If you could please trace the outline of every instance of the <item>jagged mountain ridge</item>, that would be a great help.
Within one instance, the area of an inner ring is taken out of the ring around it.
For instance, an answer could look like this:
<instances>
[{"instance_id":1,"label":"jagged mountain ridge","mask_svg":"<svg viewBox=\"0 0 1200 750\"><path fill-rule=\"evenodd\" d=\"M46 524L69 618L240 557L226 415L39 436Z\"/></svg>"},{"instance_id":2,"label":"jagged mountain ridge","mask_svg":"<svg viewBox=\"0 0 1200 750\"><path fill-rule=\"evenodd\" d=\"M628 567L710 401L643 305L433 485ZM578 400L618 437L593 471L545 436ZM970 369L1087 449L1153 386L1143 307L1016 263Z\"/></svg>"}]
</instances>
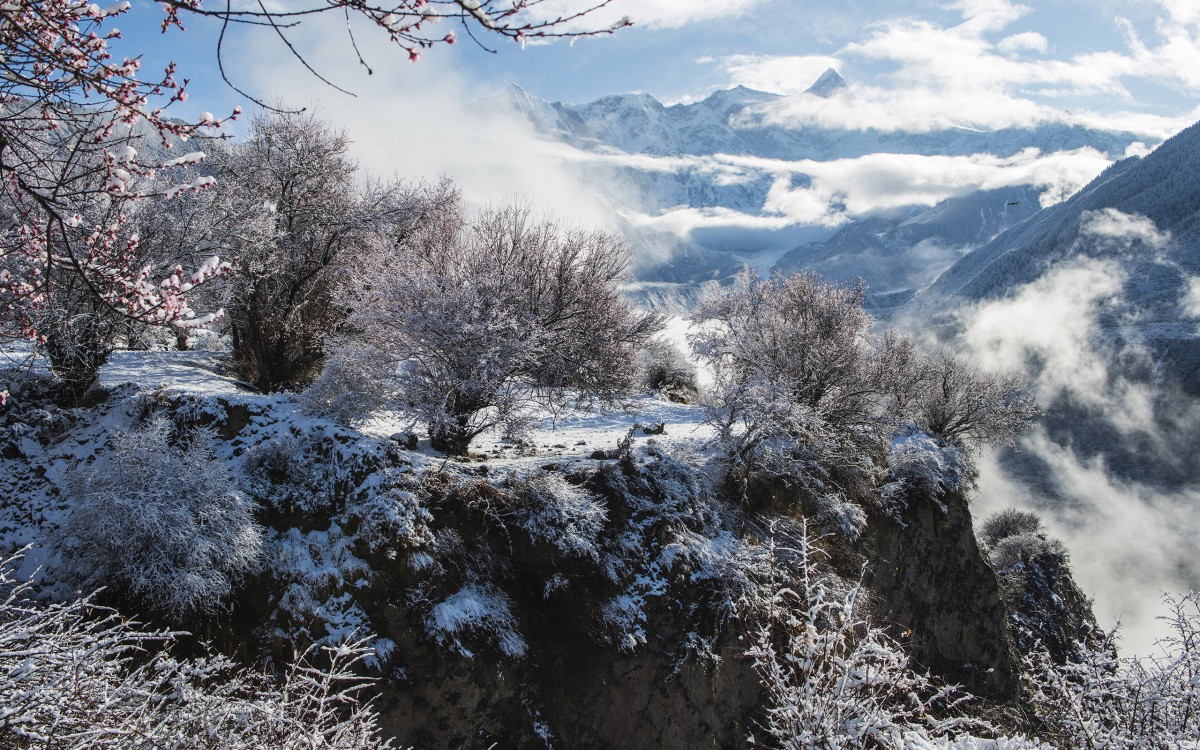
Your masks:
<instances>
[{"instance_id":1,"label":"jagged mountain ridge","mask_svg":"<svg viewBox=\"0 0 1200 750\"><path fill-rule=\"evenodd\" d=\"M788 128L776 125L743 126L735 117L744 112L781 99L779 95L740 86L715 92L697 102L666 105L647 93L610 95L582 104L548 102L511 83L503 92L480 102L482 106L514 111L526 117L540 135L588 149L614 148L629 153L656 155L694 155L731 154L790 160L851 158L879 152L932 155L967 155L984 152L999 156L1010 156L1030 147L1048 151L1093 147L1113 157L1121 157L1135 136L1063 124L1048 124L1035 128L978 129L967 127L924 133L889 132L878 130L856 131L816 127ZM825 97L852 90L832 68L820 77L805 94Z\"/></svg>"},{"instance_id":2,"label":"jagged mountain ridge","mask_svg":"<svg viewBox=\"0 0 1200 750\"><path fill-rule=\"evenodd\" d=\"M615 202L652 217L683 208L705 211L734 211L750 217L772 215L764 206L779 175L747 167L734 180L712 169L706 157L742 156L794 162L851 159L871 154L888 153L930 156L963 156L984 153L1006 158L1032 147L1045 152L1091 147L1114 159L1121 158L1136 136L1059 124L988 131L964 127L925 133L838 130L812 126L796 128L760 124L755 113L780 101L781 96L740 86L715 92L697 102L666 105L645 93L606 96L583 104L549 102L513 85L478 106L519 114L540 135L601 156L582 167L591 183L605 185ZM661 252L641 251L635 274L640 281L660 281L669 276L672 283L695 284L687 280L727 276L731 253L793 248L779 263L777 271L815 270L836 281L864 277L874 296L898 294L905 300L967 251L1031 215L1038 206L1038 190L1027 185L952 198L931 208L916 207L861 219L840 229L795 226L788 230L695 230L678 244L694 247L663 265ZM830 68L802 96L853 97L853 90L836 71ZM649 165L623 158L627 153L673 160ZM791 183L799 187L806 179L799 168ZM652 230L643 227L642 238L631 238L637 248Z\"/></svg>"}]
</instances>

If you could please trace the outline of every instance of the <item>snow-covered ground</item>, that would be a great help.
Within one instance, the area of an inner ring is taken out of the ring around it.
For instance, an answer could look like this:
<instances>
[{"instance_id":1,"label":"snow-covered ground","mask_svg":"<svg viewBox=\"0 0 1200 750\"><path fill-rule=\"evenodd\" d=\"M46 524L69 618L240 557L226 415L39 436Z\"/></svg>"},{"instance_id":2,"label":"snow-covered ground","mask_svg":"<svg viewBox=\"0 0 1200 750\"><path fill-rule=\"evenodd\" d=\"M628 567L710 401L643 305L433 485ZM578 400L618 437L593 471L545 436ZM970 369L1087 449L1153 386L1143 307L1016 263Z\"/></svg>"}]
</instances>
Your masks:
<instances>
[{"instance_id":1,"label":"snow-covered ground","mask_svg":"<svg viewBox=\"0 0 1200 750\"><path fill-rule=\"evenodd\" d=\"M115 351L100 372L99 383L111 395L91 408L72 410L41 409L21 418L36 424L16 429L29 435L15 437L0 461L0 495L16 500L0 504L0 553L35 545L25 562L26 574L46 562L45 550L37 549L49 530L61 524L65 509L59 495L74 467L94 460L107 444L111 432L133 426L150 402L186 399L198 410L240 407L255 415L234 441L220 443L217 454L234 461L252 447L296 435L337 434L345 441L375 443L415 428L421 438L416 450L406 452L415 469L448 460L432 448L420 428L401 414L381 413L353 429L305 413L296 395L287 394L262 395L230 375L221 352ZM666 401L647 393L617 404L591 409L567 409L537 414L530 432L521 441L508 441L496 431L483 434L471 444L471 457L461 460L500 472L533 470L550 461L593 461L595 451L612 451L629 434L636 445L652 441L665 452L701 456L715 434L699 406ZM0 360L12 368L23 362L25 370L48 375L45 362L29 361L29 352L11 349L0 353ZM681 339L686 323L675 320L672 337ZM662 432L653 434L633 426L653 427L662 422Z\"/></svg>"}]
</instances>

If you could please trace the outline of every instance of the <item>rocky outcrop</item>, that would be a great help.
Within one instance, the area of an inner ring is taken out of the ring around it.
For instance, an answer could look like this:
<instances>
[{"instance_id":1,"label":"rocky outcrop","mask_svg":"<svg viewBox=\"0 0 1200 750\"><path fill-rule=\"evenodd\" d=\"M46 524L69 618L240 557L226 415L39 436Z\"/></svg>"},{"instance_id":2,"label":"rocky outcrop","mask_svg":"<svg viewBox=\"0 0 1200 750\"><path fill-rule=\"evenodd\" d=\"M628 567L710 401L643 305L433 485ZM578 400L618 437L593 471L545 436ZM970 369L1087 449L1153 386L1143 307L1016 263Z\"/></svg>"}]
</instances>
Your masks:
<instances>
[{"instance_id":1,"label":"rocky outcrop","mask_svg":"<svg viewBox=\"0 0 1200 750\"><path fill-rule=\"evenodd\" d=\"M914 492L873 517L867 527L865 543L870 561L865 582L876 598L877 621L893 626L916 662L947 681L963 685L969 692L1000 704L1018 699L1020 662L996 573L976 542L971 516L964 494L953 492L937 497Z\"/></svg>"}]
</instances>

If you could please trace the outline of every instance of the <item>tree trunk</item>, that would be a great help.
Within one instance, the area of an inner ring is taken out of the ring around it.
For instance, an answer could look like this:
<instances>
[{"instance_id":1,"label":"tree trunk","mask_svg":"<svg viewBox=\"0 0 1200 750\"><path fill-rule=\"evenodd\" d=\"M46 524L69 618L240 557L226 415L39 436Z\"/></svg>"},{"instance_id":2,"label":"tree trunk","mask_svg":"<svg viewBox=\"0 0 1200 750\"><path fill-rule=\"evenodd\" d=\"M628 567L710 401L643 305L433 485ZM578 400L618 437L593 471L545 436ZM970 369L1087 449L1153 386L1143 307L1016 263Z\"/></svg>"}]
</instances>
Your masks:
<instances>
[{"instance_id":1,"label":"tree trunk","mask_svg":"<svg viewBox=\"0 0 1200 750\"><path fill-rule=\"evenodd\" d=\"M470 414L464 414L454 415L449 419L439 421L430 425L431 447L449 455L464 456L468 454L469 444L475 435L469 425Z\"/></svg>"}]
</instances>

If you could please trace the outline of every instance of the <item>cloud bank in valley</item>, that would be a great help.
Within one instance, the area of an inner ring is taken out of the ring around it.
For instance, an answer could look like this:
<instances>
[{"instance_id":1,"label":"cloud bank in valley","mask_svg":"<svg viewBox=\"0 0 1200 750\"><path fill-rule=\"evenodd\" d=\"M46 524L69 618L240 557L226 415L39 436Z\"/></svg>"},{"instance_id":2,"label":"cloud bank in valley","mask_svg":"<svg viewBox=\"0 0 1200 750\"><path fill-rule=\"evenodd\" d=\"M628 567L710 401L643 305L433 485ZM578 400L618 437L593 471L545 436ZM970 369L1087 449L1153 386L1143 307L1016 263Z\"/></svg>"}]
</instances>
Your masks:
<instances>
[{"instance_id":1,"label":"cloud bank in valley","mask_svg":"<svg viewBox=\"0 0 1200 750\"><path fill-rule=\"evenodd\" d=\"M1103 627L1122 619L1125 646L1134 653L1148 654L1165 629L1156 621L1162 592L1180 592L1200 587L1200 567L1193 550L1200 528L1200 483L1165 485L1132 479L1119 468L1124 447L1137 444L1148 459L1165 466L1186 464L1200 412L1193 398L1166 400L1161 382L1130 375L1129 363L1139 363L1154 371L1153 355L1135 341L1106 335L1099 321L1101 311L1120 304L1127 275L1115 261L1084 258L1062 264L1008 298L983 303L965 314L963 342L974 361L989 370L1032 372L1032 387L1040 406L1051 410L1050 420L1020 441L1017 454L1034 459L1035 472L1023 476L1018 463L985 456L982 462L976 513L980 517L1009 506L1033 510L1043 517L1051 533L1064 539L1071 554L1071 567L1084 591L1095 596L1095 609ZM1084 214L1079 241L1114 243L1128 249L1136 241L1149 248L1162 248L1172 240L1147 218L1106 209ZM1066 403L1074 414L1089 415L1064 431L1052 410Z\"/></svg>"},{"instance_id":2,"label":"cloud bank in valley","mask_svg":"<svg viewBox=\"0 0 1200 750\"><path fill-rule=\"evenodd\" d=\"M749 230L778 229L796 225L834 227L869 215L911 206L932 206L944 200L977 191L1030 184L1042 190L1042 205L1056 204L1083 186L1111 163L1103 154L1091 148L1045 153L1031 148L1005 158L983 153L966 156L935 156L881 153L846 159L789 161L720 154L709 156L661 156L583 151L564 146L559 150L563 159L594 166L678 175L700 173L718 185L747 184L766 177L772 183L758 214L724 208L670 207L656 213L636 213L637 222L686 236L699 229L741 227Z\"/></svg>"}]
</instances>

